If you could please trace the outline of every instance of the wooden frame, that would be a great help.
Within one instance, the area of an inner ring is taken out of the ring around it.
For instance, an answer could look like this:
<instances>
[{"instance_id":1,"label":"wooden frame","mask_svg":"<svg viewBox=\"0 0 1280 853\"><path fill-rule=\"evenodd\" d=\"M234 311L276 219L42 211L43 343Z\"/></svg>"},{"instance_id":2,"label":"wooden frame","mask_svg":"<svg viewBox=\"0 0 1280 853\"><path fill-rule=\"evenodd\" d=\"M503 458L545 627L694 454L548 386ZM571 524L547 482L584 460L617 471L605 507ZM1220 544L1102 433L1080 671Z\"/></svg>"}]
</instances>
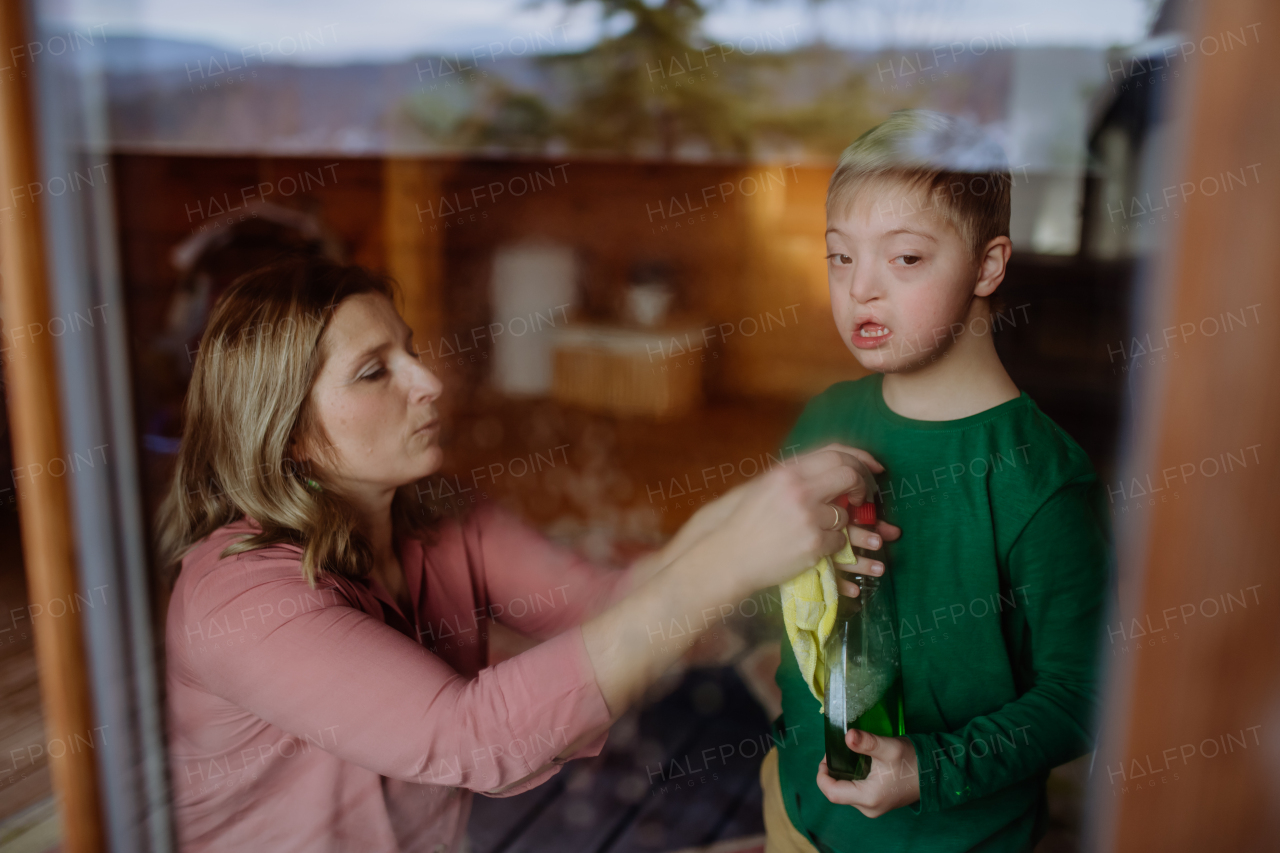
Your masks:
<instances>
[{"instance_id":1,"label":"wooden frame","mask_svg":"<svg viewBox=\"0 0 1280 853\"><path fill-rule=\"evenodd\" d=\"M77 610L53 617L47 603L59 599L67 602L78 590L73 526L65 478L35 475L64 454L58 368L50 335L32 335L14 343L5 362L15 468L33 475L19 478L18 498L29 598L33 604L46 604L32 619L48 742L92 738L94 725L82 628ZM23 214L0 218L0 295L9 329L40 328L51 318L41 205L37 194L22 201ZM60 756L49 751L49 766L64 829L61 849L69 853L91 853L105 849L95 758L92 750L66 750ZM40 181L30 67L20 62L21 75L0 85L0 186L7 188L34 185ZM0 2L0 46L21 45L30 41L22 2Z\"/></svg>"},{"instance_id":2,"label":"wooden frame","mask_svg":"<svg viewBox=\"0 0 1280 853\"><path fill-rule=\"evenodd\" d=\"M1193 181L1198 193L1183 206L1133 334L1156 341L1164 352L1152 354L1129 427L1130 456L1119 489L1132 508L1118 520L1119 607L1101 643L1112 670L1091 786L1089 850L1272 850L1280 833L1275 773L1277 694L1276 648L1280 645L1280 599L1272 582L1280 557L1280 494L1276 486L1275 439L1280 421L1280 333L1273 316L1280 289L1280 201L1268 175L1280 144L1280 55L1265 40L1280 27L1280 6L1269 0L1220 0L1185 6L1199 17L1184 38L1200 55L1186 64L1174 128L1181 154L1159 184L1180 188ZM1196 338L1183 345L1188 323ZM1223 187L1228 171L1237 181Z\"/></svg>"}]
</instances>

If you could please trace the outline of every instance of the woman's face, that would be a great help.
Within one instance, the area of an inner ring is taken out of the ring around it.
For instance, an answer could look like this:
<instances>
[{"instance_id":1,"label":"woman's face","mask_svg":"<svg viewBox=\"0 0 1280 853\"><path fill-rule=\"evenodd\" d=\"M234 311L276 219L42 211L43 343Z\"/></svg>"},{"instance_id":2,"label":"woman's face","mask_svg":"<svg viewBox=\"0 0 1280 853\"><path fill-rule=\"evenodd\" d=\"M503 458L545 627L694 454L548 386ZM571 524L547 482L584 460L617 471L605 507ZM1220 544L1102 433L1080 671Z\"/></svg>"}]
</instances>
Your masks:
<instances>
[{"instance_id":1,"label":"woman's face","mask_svg":"<svg viewBox=\"0 0 1280 853\"><path fill-rule=\"evenodd\" d=\"M337 308L320 342L325 361L310 394L314 413L332 446L303 450L328 480L351 495L375 500L400 486L411 483L439 469L444 458L437 442L440 434L439 417L435 403L444 388L440 380L420 363L412 347L412 333L385 296L368 293L348 297Z\"/></svg>"}]
</instances>

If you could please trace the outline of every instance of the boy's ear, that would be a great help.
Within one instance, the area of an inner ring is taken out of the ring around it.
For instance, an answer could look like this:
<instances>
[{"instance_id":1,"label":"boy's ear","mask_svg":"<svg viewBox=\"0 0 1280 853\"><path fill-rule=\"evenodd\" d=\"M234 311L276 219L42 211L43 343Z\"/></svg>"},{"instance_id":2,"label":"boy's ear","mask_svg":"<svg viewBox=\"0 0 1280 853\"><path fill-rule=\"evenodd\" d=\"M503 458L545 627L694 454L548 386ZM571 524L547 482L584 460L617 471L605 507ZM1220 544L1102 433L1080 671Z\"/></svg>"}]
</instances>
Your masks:
<instances>
[{"instance_id":1,"label":"boy's ear","mask_svg":"<svg viewBox=\"0 0 1280 853\"><path fill-rule=\"evenodd\" d=\"M1008 236L999 236L988 242L983 254L979 260L978 275L974 291L974 296L989 297L994 293L1004 278L1008 261L1012 253L1012 243Z\"/></svg>"}]
</instances>

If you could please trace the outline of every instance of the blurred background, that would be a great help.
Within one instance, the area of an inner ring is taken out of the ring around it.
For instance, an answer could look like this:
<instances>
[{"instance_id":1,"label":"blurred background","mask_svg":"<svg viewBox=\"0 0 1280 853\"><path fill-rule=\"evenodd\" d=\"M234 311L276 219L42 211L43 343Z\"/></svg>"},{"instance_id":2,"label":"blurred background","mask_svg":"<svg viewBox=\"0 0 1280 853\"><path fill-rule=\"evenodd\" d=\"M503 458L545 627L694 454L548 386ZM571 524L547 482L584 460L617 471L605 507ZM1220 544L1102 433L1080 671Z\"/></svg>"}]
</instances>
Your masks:
<instances>
[{"instance_id":1,"label":"blurred background","mask_svg":"<svg viewBox=\"0 0 1280 853\"><path fill-rule=\"evenodd\" d=\"M306 3L35 0L27 5L28 36L6 51L0 85L33 87L41 180L4 190L0 217L44 216L51 305L42 329L3 324L5 371L23 370L24 343L45 334L58 352L68 493L79 543L78 584L94 723L76 752L98 773L106 849L168 849L158 692L165 591L149 570L145 541L180 438L179 410L210 306L235 277L285 252L310 252L385 270L399 280L422 359L444 377L445 467L422 497L446 514L494 500L602 564L620 566L666 539L705 501L782 461L782 440L808 396L861 374L830 322L823 245L825 186L841 149L897 108L924 107L970 117L1003 142L1013 169L1012 261L1001 294L996 345L1014 380L1086 449L1106 485L1121 558L1109 638L1111 751L1056 769L1050 781L1052 831L1036 850L1110 849L1125 835L1127 808L1165 816L1212 782L1237 775L1227 758L1203 759L1201 781L1128 789L1145 700L1155 709L1181 695L1136 670L1144 614L1250 588L1238 622L1199 617L1208 632L1194 673L1209 670L1273 608L1265 549L1217 574L1210 590L1152 592L1144 568L1166 499L1262 482L1272 445L1257 429L1166 458L1168 408L1144 402L1168 386L1170 365L1203 358L1231 332L1232 363L1264 388L1266 369L1237 348L1270 347L1270 301L1213 290L1218 279L1195 277L1208 306L1173 313L1187 218L1266 204L1272 139L1185 171L1201 66L1234 69L1262 89L1237 114L1275 111L1274 83L1253 66L1275 51L1260 5L1147 0L1057 2L886 0L616 0ZM761 850L759 763L779 701L773 681L781 623L775 592L744 603L614 729L601 757L572 763L548 785L511 799L477 798L470 828L474 852ZM47 728L29 616L42 606L25 583L19 513L24 467L6 458L0 518L0 851L43 851L66 843L49 767L63 741ZM1239 815L1242 849L1277 849L1249 828L1274 812L1275 792L1254 786ZM1213 707L1224 732L1258 722L1264 735L1240 761L1276 760L1271 717L1238 718ZM719 744L736 744L735 756L703 774L689 763ZM490 652L495 661L528 647L524 637L501 635ZM1219 457L1234 481L1206 473L1201 457ZM1196 469L1171 482L1159 460ZM1175 731L1146 755L1183 742ZM1190 665L1168 653L1171 673Z\"/></svg>"}]
</instances>

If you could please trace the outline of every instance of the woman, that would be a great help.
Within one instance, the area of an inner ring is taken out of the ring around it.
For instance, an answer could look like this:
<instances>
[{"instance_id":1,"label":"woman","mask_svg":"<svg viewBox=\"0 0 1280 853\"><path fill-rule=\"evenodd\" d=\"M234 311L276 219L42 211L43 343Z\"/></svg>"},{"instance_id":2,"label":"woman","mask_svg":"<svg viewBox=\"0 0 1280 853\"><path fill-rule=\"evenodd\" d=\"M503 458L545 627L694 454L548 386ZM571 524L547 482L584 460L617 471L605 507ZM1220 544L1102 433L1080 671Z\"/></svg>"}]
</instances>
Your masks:
<instances>
[{"instance_id":1,"label":"woman","mask_svg":"<svg viewBox=\"0 0 1280 853\"><path fill-rule=\"evenodd\" d=\"M434 521L419 504L411 485L440 468L439 380L416 359L408 328L395 310L393 284L365 270L313 259L284 262L244 276L219 300L203 338L184 406L184 438L159 524L161 560L178 571L167 619L167 670L170 758L180 839L183 850L455 851L463 841L471 791L511 795L545 782L569 758L599 754L609 725L691 644L690 636L654 646L658 626L694 618L789 577L842 544L847 514L828 503L843 492L860 503L876 463L860 452L832 445L738 488L698 512L665 548L621 572L603 572L541 538L498 510L482 508L463 521ZM485 628L493 620L545 642L522 654L486 669ZM869 535L853 527L859 545L872 546Z\"/></svg>"}]
</instances>

